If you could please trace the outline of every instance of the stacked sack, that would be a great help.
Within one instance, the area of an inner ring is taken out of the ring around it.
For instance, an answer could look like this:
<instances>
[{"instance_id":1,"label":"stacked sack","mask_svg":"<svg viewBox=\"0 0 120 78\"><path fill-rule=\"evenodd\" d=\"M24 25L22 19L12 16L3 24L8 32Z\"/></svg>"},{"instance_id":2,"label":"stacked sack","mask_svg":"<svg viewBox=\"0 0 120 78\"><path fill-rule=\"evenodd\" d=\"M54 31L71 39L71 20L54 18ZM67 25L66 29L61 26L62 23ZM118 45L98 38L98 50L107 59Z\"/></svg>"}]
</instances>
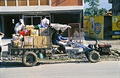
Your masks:
<instances>
[{"instance_id":1,"label":"stacked sack","mask_svg":"<svg viewBox=\"0 0 120 78\"><path fill-rule=\"evenodd\" d=\"M24 47L23 46L22 42L23 40L23 36L21 35L16 34L18 35L14 34L12 34L12 38L11 42L13 47L18 48Z\"/></svg>"}]
</instances>

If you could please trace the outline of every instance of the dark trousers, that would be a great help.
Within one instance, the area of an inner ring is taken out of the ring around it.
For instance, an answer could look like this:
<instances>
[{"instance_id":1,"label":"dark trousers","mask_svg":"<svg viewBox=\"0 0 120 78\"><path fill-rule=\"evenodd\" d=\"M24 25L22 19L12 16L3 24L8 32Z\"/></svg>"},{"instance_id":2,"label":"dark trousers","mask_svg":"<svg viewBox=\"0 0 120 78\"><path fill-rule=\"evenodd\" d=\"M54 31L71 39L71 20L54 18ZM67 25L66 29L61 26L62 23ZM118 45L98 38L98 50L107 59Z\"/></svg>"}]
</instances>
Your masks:
<instances>
[{"instance_id":1,"label":"dark trousers","mask_svg":"<svg viewBox=\"0 0 120 78\"><path fill-rule=\"evenodd\" d=\"M64 45L60 44L58 45L61 47L58 48L59 50L64 52L65 54L66 52L66 50Z\"/></svg>"},{"instance_id":2,"label":"dark trousers","mask_svg":"<svg viewBox=\"0 0 120 78\"><path fill-rule=\"evenodd\" d=\"M2 46L0 46L0 53L2 50Z\"/></svg>"}]
</instances>

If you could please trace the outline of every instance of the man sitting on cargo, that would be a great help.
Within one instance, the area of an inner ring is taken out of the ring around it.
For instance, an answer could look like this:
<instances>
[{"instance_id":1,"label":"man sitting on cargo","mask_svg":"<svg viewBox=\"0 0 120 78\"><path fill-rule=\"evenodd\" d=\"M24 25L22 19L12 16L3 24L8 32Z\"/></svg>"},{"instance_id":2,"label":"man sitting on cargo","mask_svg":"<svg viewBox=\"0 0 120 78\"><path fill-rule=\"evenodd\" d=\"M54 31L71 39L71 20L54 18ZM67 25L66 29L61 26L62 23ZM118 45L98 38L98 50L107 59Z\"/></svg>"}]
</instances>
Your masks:
<instances>
[{"instance_id":1,"label":"man sitting on cargo","mask_svg":"<svg viewBox=\"0 0 120 78\"><path fill-rule=\"evenodd\" d=\"M44 16L43 15L41 22L41 28L45 28L49 26L50 22L49 23L49 19L48 19Z\"/></svg>"},{"instance_id":2,"label":"man sitting on cargo","mask_svg":"<svg viewBox=\"0 0 120 78\"><path fill-rule=\"evenodd\" d=\"M25 26L24 23L23 19L20 19L18 23L17 22L14 28L15 32L15 34L19 34L19 31Z\"/></svg>"}]
</instances>

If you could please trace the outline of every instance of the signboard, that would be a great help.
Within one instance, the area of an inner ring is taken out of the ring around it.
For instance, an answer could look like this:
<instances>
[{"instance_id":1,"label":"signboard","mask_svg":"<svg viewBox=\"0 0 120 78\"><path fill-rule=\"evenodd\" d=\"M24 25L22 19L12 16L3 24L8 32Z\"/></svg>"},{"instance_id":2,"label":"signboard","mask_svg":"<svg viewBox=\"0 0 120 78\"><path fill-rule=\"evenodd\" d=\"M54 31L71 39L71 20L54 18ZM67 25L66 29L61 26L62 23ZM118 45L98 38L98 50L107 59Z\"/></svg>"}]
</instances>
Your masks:
<instances>
[{"instance_id":1,"label":"signboard","mask_svg":"<svg viewBox=\"0 0 120 78\"><path fill-rule=\"evenodd\" d=\"M113 16L112 19L112 38L120 38L120 16Z\"/></svg>"},{"instance_id":2,"label":"signboard","mask_svg":"<svg viewBox=\"0 0 120 78\"><path fill-rule=\"evenodd\" d=\"M84 25L83 23L84 27L84 30L86 38L87 37L89 37L89 29L90 21L90 17L88 16L84 16Z\"/></svg>"},{"instance_id":3,"label":"signboard","mask_svg":"<svg viewBox=\"0 0 120 78\"><path fill-rule=\"evenodd\" d=\"M89 34L90 32L90 37L91 37L95 39L103 39L103 34L104 20L104 16L93 16L95 17L90 17L90 30Z\"/></svg>"}]
</instances>

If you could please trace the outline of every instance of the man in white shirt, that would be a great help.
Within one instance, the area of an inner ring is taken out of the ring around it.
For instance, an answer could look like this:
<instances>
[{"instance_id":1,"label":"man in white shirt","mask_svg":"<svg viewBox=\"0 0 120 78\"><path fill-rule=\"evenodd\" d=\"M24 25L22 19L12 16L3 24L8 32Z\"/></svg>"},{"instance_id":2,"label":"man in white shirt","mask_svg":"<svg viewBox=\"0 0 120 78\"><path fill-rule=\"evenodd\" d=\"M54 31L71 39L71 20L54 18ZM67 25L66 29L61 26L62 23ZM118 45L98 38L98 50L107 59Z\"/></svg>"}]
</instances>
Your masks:
<instances>
[{"instance_id":1,"label":"man in white shirt","mask_svg":"<svg viewBox=\"0 0 120 78\"><path fill-rule=\"evenodd\" d=\"M21 31L22 27L23 29L25 25L24 26L24 22L23 19L20 19L18 23L16 23L14 30L15 30L15 34L16 34L20 33L18 32Z\"/></svg>"},{"instance_id":2,"label":"man in white shirt","mask_svg":"<svg viewBox=\"0 0 120 78\"><path fill-rule=\"evenodd\" d=\"M0 58L1 60L2 52L1 54L2 50L2 39L4 36L4 35L1 31L0 33Z\"/></svg>"},{"instance_id":3,"label":"man in white shirt","mask_svg":"<svg viewBox=\"0 0 120 78\"><path fill-rule=\"evenodd\" d=\"M50 23L49 19L48 19L44 16L43 15L41 22L41 28L44 28L48 27L49 23Z\"/></svg>"}]
</instances>

